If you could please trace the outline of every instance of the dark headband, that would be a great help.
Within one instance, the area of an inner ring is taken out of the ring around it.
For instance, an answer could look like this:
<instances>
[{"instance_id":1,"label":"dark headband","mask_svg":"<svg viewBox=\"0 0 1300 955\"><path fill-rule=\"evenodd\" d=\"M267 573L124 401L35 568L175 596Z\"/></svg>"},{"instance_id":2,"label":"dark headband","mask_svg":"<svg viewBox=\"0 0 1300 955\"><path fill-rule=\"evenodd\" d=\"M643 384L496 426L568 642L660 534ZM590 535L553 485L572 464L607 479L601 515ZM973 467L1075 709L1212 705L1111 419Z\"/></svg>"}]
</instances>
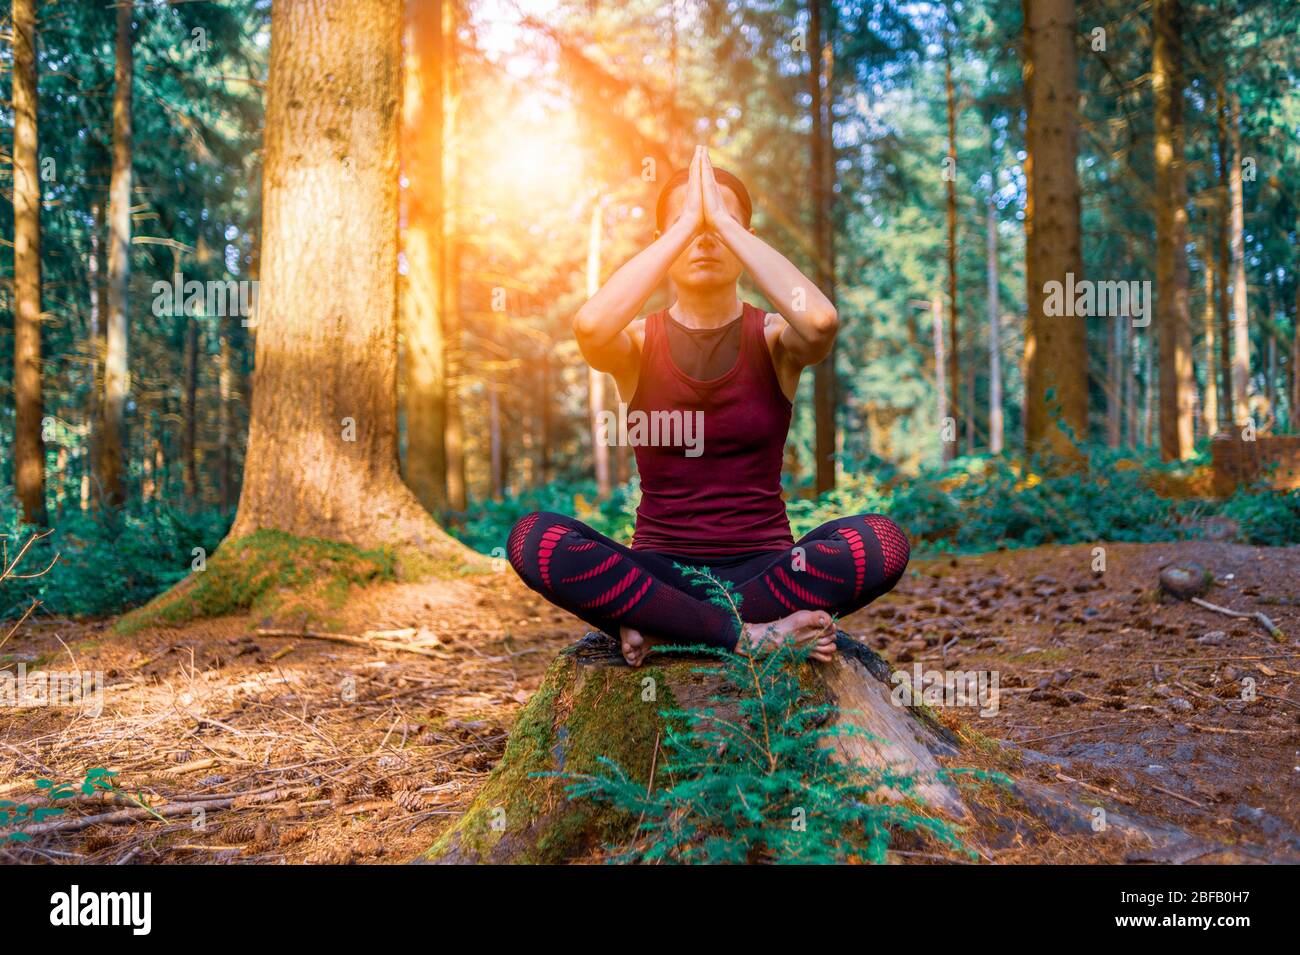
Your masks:
<instances>
[{"instance_id":1,"label":"dark headband","mask_svg":"<svg viewBox=\"0 0 1300 955\"><path fill-rule=\"evenodd\" d=\"M749 227L752 215L752 201L747 189L740 179L726 170L714 166L713 173L719 186L727 187L735 194L741 206L745 226ZM659 230L663 231L668 198L678 188L687 184L689 180L689 168L684 168L676 171L665 183L658 197L656 208L656 225Z\"/></svg>"}]
</instances>

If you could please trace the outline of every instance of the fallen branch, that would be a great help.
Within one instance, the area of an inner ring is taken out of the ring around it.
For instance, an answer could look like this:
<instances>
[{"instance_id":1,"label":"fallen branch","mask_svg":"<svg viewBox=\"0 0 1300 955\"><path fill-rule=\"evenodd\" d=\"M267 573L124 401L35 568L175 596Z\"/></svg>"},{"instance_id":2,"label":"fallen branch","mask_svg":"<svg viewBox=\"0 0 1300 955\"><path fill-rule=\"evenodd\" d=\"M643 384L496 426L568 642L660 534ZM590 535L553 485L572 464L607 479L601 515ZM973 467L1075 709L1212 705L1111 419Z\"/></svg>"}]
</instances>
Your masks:
<instances>
[{"instance_id":1,"label":"fallen branch","mask_svg":"<svg viewBox=\"0 0 1300 955\"><path fill-rule=\"evenodd\" d=\"M56 832L76 831L98 824L110 825L148 820L152 818L165 818L192 813L197 808L205 812L232 808L238 810L255 805L278 802L288 796L300 794L304 789L277 788L264 793L244 794L215 799L174 802L155 808L127 809L95 815L64 819L27 826L22 831L30 836Z\"/></svg>"},{"instance_id":2,"label":"fallen branch","mask_svg":"<svg viewBox=\"0 0 1300 955\"><path fill-rule=\"evenodd\" d=\"M1281 642L1285 640L1285 635L1269 617L1261 612L1245 612L1237 611L1217 605L1198 597L1191 597L1190 602L1209 610L1234 618L1253 619L1260 623L1274 640Z\"/></svg>"},{"instance_id":3,"label":"fallen branch","mask_svg":"<svg viewBox=\"0 0 1300 955\"><path fill-rule=\"evenodd\" d=\"M436 652L425 647L376 638L370 638L356 635L309 631L258 628L255 632L258 636L269 637L300 638L315 639L346 644L374 650L387 650L393 652L405 652L433 658L439 657Z\"/></svg>"}]
</instances>

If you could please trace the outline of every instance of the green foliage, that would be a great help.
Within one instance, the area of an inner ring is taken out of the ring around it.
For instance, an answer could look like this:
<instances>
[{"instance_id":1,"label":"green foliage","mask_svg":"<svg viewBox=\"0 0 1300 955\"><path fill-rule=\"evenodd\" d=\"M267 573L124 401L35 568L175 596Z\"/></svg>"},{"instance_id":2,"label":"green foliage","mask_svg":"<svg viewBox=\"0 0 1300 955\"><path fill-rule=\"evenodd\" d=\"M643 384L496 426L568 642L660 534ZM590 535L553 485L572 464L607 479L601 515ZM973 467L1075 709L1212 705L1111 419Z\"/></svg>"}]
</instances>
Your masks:
<instances>
[{"instance_id":1,"label":"green foliage","mask_svg":"<svg viewBox=\"0 0 1300 955\"><path fill-rule=\"evenodd\" d=\"M1224 518L1242 543L1280 546L1300 541L1300 493L1248 489L1225 500L1167 498L1153 489L1153 481L1205 463L1203 457L1177 465L1162 464L1157 457L1093 446L1085 448L1086 469L1063 469L1042 458L1025 462L1013 457L971 456L909 475L888 461L872 456L852 465L836 490L815 498L794 498L786 505L795 538L826 522L848 514L885 513L907 532L915 554L960 553L1094 541L1156 542L1197 537L1209 518ZM590 486L556 484L519 497L491 503L453 528L466 543L486 553L503 546L512 524L532 509L574 514L614 539L630 541L639 489L634 485L595 507L585 503L593 497Z\"/></svg>"},{"instance_id":2,"label":"green foliage","mask_svg":"<svg viewBox=\"0 0 1300 955\"><path fill-rule=\"evenodd\" d=\"M485 554L492 554L498 547L503 554L510 529L524 516L535 511L552 511L575 516L601 533L618 540L630 540L635 519L635 509L640 498L639 482L634 479L626 485L615 488L607 501L598 501L594 482L554 483L532 489L521 495L475 502L473 511L443 514L444 525L467 545Z\"/></svg>"},{"instance_id":3,"label":"green foliage","mask_svg":"<svg viewBox=\"0 0 1300 955\"><path fill-rule=\"evenodd\" d=\"M26 826L63 813L65 809L55 806L33 806L29 804L0 800L0 843L30 841L30 835L24 831ZM37 779L35 783L38 789L46 792L49 801L71 798L78 790L87 797L97 791L111 791L115 788L111 778L118 773L97 766L88 770L82 782L76 786L71 783L57 783L48 779Z\"/></svg>"},{"instance_id":4,"label":"green foliage","mask_svg":"<svg viewBox=\"0 0 1300 955\"><path fill-rule=\"evenodd\" d=\"M153 503L100 514L70 511L55 520L52 533L32 546L19 573L34 573L54 561L47 574L29 579L14 577L6 581L0 609L0 619L22 612L34 598L41 601L45 612L64 617L102 616L140 605L184 578L191 568L193 549L200 546L207 553L214 551L229 527L231 515L214 509L189 512ZM5 536L11 557L33 531L23 527L12 503L0 506L0 535Z\"/></svg>"},{"instance_id":5,"label":"green foliage","mask_svg":"<svg viewBox=\"0 0 1300 955\"><path fill-rule=\"evenodd\" d=\"M1286 492L1241 490L1224 502L1218 511L1219 516L1237 523L1237 539L1248 544L1271 546L1288 546L1300 542L1300 491L1294 490Z\"/></svg>"},{"instance_id":6,"label":"green foliage","mask_svg":"<svg viewBox=\"0 0 1300 955\"><path fill-rule=\"evenodd\" d=\"M649 790L614 759L599 758L600 772L554 774L569 781L566 791L573 800L594 800L641 819L631 845L614 851L611 861L658 863L840 863L857 859L883 863L893 834L903 831L927 834L944 845L971 855L953 825L921 813L916 776L887 769L847 765L834 758L826 742L840 734L868 735L853 726L832 725L836 707L813 702L798 678L810 652L789 642L744 655L705 647L684 648L716 659L717 667L707 671L721 676L725 689L703 706L665 709L664 761L656 778L669 783ZM740 628L739 594L705 568L681 568L706 588L710 602L730 610ZM882 800L882 789L894 792L891 802Z\"/></svg>"}]
</instances>

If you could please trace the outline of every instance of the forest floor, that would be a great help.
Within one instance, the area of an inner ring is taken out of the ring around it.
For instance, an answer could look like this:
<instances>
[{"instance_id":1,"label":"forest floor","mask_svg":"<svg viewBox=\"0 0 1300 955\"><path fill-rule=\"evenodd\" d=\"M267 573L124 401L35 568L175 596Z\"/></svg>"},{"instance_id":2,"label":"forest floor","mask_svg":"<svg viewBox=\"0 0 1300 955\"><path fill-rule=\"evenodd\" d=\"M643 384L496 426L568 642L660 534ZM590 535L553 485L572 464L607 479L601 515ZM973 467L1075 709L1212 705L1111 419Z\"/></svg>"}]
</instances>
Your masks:
<instances>
[{"instance_id":1,"label":"forest floor","mask_svg":"<svg viewBox=\"0 0 1300 955\"><path fill-rule=\"evenodd\" d=\"M350 645L304 635L260 636L258 629L300 630L292 621L230 617L118 636L109 622L32 622L4 647L5 662L55 670L101 671L106 686L100 715L53 707L0 710L0 801L35 798L37 778L78 784L92 766L114 770L121 795L71 802L28 842L0 847L0 860L14 862L404 862L422 852L469 802L502 753L509 727L556 652L585 632L581 623L542 602L507 571L476 577L370 586L330 615L332 630L423 645L426 656ZM1091 546L1057 546L915 562L895 592L841 624L902 668L998 671L1001 694L996 714L982 717L976 708L943 711L980 733L1044 755L1020 760L1020 775L1067 788L1091 802L1177 826L1212 842L1256 847L1266 859L1295 859L1300 844L1300 547L1273 549L1200 542L1106 545L1106 572L1094 575ZM985 859L998 862L1120 862L1133 859L1132 846L1104 836L999 829L983 819L967 835ZM1159 603L1154 588L1162 565L1196 559L1217 577L1208 599L1233 609L1266 612L1286 636L1277 642L1252 620L1231 619L1187 603ZM909 842L892 856L901 863L952 857ZM126 823L94 818L124 810Z\"/></svg>"}]
</instances>

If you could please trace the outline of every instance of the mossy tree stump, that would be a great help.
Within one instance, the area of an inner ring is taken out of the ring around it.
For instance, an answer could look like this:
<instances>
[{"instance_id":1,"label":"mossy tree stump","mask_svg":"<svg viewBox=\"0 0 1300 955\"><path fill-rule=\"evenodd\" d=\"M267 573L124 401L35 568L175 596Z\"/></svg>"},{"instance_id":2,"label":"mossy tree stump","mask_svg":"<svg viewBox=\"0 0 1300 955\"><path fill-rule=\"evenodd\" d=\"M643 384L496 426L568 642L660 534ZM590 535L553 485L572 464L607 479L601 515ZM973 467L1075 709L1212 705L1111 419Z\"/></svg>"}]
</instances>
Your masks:
<instances>
[{"instance_id":1,"label":"mossy tree stump","mask_svg":"<svg viewBox=\"0 0 1300 955\"><path fill-rule=\"evenodd\" d=\"M591 633L561 653L548 670L539 689L521 713L511 733L501 761L467 811L434 845L424 860L442 863L556 863L580 856L603 844L623 842L634 831L636 820L591 800L568 800L565 780L547 773L588 773L600 771L599 756L610 758L648 786L666 728L663 711L701 707L729 691L718 675L707 671L711 661L688 655L656 654L641 669L627 667L611 639ZM958 791L940 778L938 756L957 753L957 740L924 710L901 707L890 702L889 666L866 646L840 634L840 652L831 663L805 667L810 691L819 699L839 707L839 717L871 733L836 736L833 742L837 757L851 764L875 767L890 765L919 779L915 793L933 809L958 820L968 814Z\"/></svg>"}]
</instances>

